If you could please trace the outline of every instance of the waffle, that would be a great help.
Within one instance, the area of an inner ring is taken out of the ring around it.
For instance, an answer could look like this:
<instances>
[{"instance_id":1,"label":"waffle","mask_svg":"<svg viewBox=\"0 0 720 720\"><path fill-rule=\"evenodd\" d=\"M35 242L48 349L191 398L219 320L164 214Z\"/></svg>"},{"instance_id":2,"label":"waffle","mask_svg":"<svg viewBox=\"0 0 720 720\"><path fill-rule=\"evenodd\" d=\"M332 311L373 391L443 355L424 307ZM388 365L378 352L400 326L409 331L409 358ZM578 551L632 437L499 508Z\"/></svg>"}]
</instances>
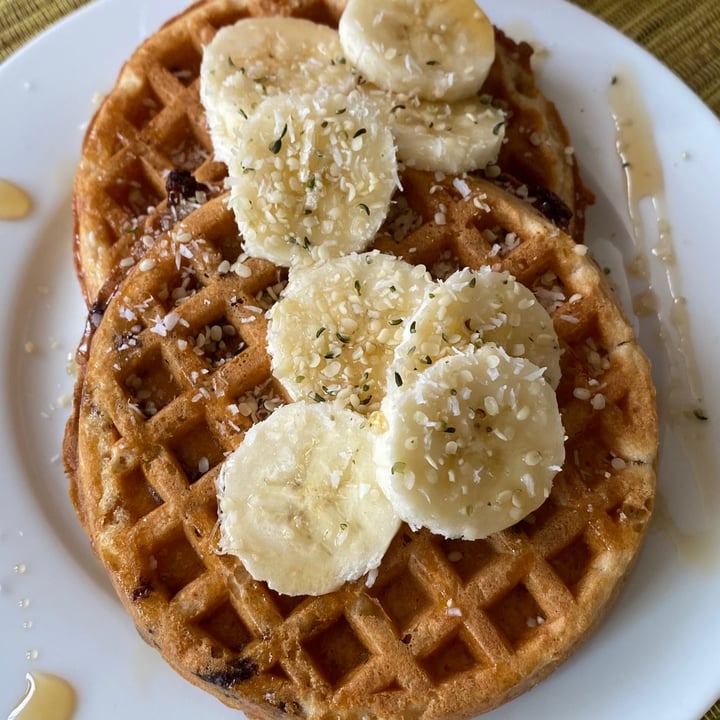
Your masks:
<instances>
[{"instance_id":1,"label":"waffle","mask_svg":"<svg viewBox=\"0 0 720 720\"><path fill-rule=\"evenodd\" d=\"M97 553L142 636L185 678L253 718L468 718L492 709L533 686L566 659L600 621L618 593L642 542L654 502L657 418L648 362L598 266L573 239L512 193L482 178L437 180L433 175L407 170L395 210L378 237L375 247L424 264L439 278L462 266L489 266L515 274L549 310L561 342L563 375L557 394L567 435L565 464L542 508L507 530L478 541L450 540L402 525L372 582L362 579L320 597L286 597L252 578L237 558L216 552L218 536L215 480L224 455L238 446L246 429L287 399L270 372L264 313L283 286L283 272L265 261L249 259L239 276L226 270L239 251L237 230L222 197L209 200L158 241L130 273L102 314L91 314L88 337L81 349L75 412L66 432L65 459L77 511Z\"/></svg>"},{"instance_id":2,"label":"waffle","mask_svg":"<svg viewBox=\"0 0 720 720\"><path fill-rule=\"evenodd\" d=\"M215 159L199 94L199 70L203 47L219 28L249 15L290 14L337 26L343 0L208 0L198 3L159 30L131 56L93 120L84 139L81 161L74 184L75 264L87 304L107 297L156 237L207 198L219 194L227 169ZM516 44L497 30L497 56L482 93L489 93L512 114L507 130L507 140L500 157L501 181L535 200L540 208L578 239L582 240L584 208L592 198L580 181L574 155L568 154L569 138L556 109L538 90L529 61L533 50L525 43Z\"/></svg>"}]
</instances>

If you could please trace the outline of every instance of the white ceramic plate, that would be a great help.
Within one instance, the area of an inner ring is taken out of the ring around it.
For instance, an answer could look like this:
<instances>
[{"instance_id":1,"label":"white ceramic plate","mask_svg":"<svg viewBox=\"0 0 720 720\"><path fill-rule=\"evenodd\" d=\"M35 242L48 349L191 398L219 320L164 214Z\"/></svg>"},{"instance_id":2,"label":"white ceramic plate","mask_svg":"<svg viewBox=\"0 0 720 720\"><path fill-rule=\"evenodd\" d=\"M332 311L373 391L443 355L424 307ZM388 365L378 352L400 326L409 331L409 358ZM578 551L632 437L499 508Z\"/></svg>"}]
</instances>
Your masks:
<instances>
[{"instance_id":1,"label":"white ceramic plate","mask_svg":"<svg viewBox=\"0 0 720 720\"><path fill-rule=\"evenodd\" d=\"M93 95L109 89L124 57L165 19L186 5L182 0L102 0L69 17L0 66L0 175L25 187L36 201L31 217L15 223L0 222L3 281L0 285L0 457L4 468L0 507L0 714L9 712L23 691L26 671L52 672L67 679L78 692L77 720L172 717L178 720L239 717L179 678L140 640L93 557L68 500L59 452L72 381L64 368L83 327L84 311L72 268L71 182L84 129L93 111ZM487 717L496 720L524 717L596 720L645 718L695 720L720 696L720 567L718 467L720 396L716 359L720 348L720 318L715 308L720 247L717 230L717 194L720 183L720 122L673 74L618 33L562 0L486 0L484 7L495 22L514 34L540 43L548 51L540 66L541 84L562 110L588 183L599 196L588 225L588 243L599 251L633 253L625 194L606 90L617 69L635 77L649 112L662 161L677 262L674 293L686 296L691 325L679 337L692 337L710 421L691 424L672 422L672 398L669 370L677 366L677 339L668 325L660 341L653 318L638 322L641 338L654 363L663 417L663 439L659 483L661 507L637 566L606 623L570 661L536 689ZM658 293L668 295L663 265L651 258ZM679 439L686 430L698 435L689 453ZM651 224L647 241L656 241Z\"/></svg>"}]
</instances>

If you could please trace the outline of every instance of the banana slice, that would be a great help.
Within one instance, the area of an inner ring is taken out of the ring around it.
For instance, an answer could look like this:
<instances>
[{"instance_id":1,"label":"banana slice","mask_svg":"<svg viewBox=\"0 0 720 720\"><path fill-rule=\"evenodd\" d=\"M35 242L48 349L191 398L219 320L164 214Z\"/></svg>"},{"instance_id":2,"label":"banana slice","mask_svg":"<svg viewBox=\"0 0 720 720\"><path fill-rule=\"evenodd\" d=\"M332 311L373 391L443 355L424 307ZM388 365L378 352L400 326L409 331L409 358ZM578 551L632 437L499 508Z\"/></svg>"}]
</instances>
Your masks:
<instances>
[{"instance_id":1,"label":"banana slice","mask_svg":"<svg viewBox=\"0 0 720 720\"><path fill-rule=\"evenodd\" d=\"M387 215L392 194L398 184L397 167L392 134L386 124L377 118L377 106L358 91L346 95L324 87L314 95L282 96L267 99L244 125L244 140L228 163L231 193L229 203L234 212L248 255L263 258L279 265L307 264L365 249Z\"/></svg>"},{"instance_id":2,"label":"banana slice","mask_svg":"<svg viewBox=\"0 0 720 720\"><path fill-rule=\"evenodd\" d=\"M424 370L442 358L470 347L479 347L486 343L493 343L500 346L512 357L524 357L544 369L544 375L552 388L556 388L561 377L559 341L550 317L528 288L518 282L507 272L498 273L484 267L476 271L467 268L457 271L424 298L415 314L405 326L402 341L396 349L393 370L410 382L414 372Z\"/></svg>"},{"instance_id":3,"label":"banana slice","mask_svg":"<svg viewBox=\"0 0 720 720\"><path fill-rule=\"evenodd\" d=\"M396 141L398 158L408 166L422 170L456 174L484 168L497 160L505 134L505 114L479 97L449 103L432 102L411 98L396 97L390 113L391 128Z\"/></svg>"},{"instance_id":4,"label":"banana slice","mask_svg":"<svg viewBox=\"0 0 720 720\"><path fill-rule=\"evenodd\" d=\"M506 528L536 509L549 495L554 477L564 461L564 433L554 391L542 377L542 371L526 359L509 357L500 347L489 344L476 351L445 357L419 375L415 384L390 390L381 405L382 419L373 421L375 426L389 428L378 435L375 446L378 480L400 517L414 527L423 526L448 538L478 539Z\"/></svg>"},{"instance_id":5,"label":"banana slice","mask_svg":"<svg viewBox=\"0 0 720 720\"><path fill-rule=\"evenodd\" d=\"M374 251L331 260L309 268L292 269L281 299L270 309L267 343L274 375L280 380L293 399L308 398L317 402L333 401L362 413L376 411L384 394L387 371L393 359L393 352L403 334L403 328L425 294L435 285L424 267L411 265L400 259Z\"/></svg>"},{"instance_id":6,"label":"banana slice","mask_svg":"<svg viewBox=\"0 0 720 720\"><path fill-rule=\"evenodd\" d=\"M337 30L298 17L244 18L233 25L220 29L204 49L200 75L200 97L205 108L216 156L226 164L232 156L242 135L242 129L247 119L266 98L289 93L312 93L321 87L334 87L339 92L349 93L358 81L355 73L345 61Z\"/></svg>"},{"instance_id":7,"label":"banana slice","mask_svg":"<svg viewBox=\"0 0 720 720\"><path fill-rule=\"evenodd\" d=\"M349 0L339 23L340 40L347 58L370 81L387 90L416 95L424 99L453 101L469 97L477 92L487 76L495 56L494 33L491 22L473 0Z\"/></svg>"},{"instance_id":8,"label":"banana slice","mask_svg":"<svg viewBox=\"0 0 720 720\"><path fill-rule=\"evenodd\" d=\"M239 447L224 463L217 482L220 517L220 550L239 557L254 579L265 581L278 592L290 595L317 595L333 591L345 582L355 580L378 566L399 525L399 520L375 481L371 436L362 417L348 410L300 402L281 407L265 420L250 429Z\"/></svg>"}]
</instances>

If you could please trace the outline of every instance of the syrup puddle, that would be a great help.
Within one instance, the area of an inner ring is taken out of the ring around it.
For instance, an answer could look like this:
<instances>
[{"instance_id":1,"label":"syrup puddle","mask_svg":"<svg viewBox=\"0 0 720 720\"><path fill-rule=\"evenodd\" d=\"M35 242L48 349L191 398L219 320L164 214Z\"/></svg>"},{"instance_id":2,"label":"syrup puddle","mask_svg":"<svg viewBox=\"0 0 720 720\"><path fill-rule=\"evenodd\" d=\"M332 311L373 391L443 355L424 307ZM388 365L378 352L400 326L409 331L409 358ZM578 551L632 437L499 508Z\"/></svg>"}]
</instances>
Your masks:
<instances>
[{"instance_id":1,"label":"syrup puddle","mask_svg":"<svg viewBox=\"0 0 720 720\"><path fill-rule=\"evenodd\" d=\"M26 673L27 687L24 695L20 702L10 713L7 720L70 720L75 712L76 698L73 688L64 680L54 675L42 673Z\"/></svg>"},{"instance_id":2,"label":"syrup puddle","mask_svg":"<svg viewBox=\"0 0 720 720\"><path fill-rule=\"evenodd\" d=\"M30 197L23 189L7 180L0 179L0 220L17 220L25 218L30 212L32 208L32 201Z\"/></svg>"},{"instance_id":3,"label":"syrup puddle","mask_svg":"<svg viewBox=\"0 0 720 720\"><path fill-rule=\"evenodd\" d=\"M614 77L607 93L616 131L616 148L624 171L629 215L632 223L635 257L628 265L628 273L647 282L647 288L633 298L633 307L639 317L656 316L658 323L661 343L667 355L668 381L658 397L659 411L672 437L661 437L661 447L667 443L681 458L669 472L680 481L675 483L675 499L671 488L658 496L655 527L668 534L681 558L697 568L706 569L717 563L717 530L707 511L713 506L713 485L719 473L708 433L702 383L692 344L690 322L675 254L673 236L665 194L663 170L653 134L651 119L643 103L640 89L629 68L620 68ZM653 283L652 260L661 267L661 281ZM689 485L678 488L688 475L694 483L695 498Z\"/></svg>"}]
</instances>

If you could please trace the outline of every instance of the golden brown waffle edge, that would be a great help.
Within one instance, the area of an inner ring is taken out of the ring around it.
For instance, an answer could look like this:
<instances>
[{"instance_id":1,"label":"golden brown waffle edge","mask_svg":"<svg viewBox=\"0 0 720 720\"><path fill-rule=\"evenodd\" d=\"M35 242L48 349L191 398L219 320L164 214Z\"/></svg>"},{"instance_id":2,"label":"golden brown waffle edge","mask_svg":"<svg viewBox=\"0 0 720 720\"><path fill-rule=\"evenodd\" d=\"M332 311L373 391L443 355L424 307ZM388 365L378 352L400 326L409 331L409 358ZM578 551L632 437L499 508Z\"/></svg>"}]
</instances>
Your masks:
<instances>
[{"instance_id":1,"label":"golden brown waffle edge","mask_svg":"<svg viewBox=\"0 0 720 720\"><path fill-rule=\"evenodd\" d=\"M213 159L213 151L199 94L199 68L203 47L220 27L247 16L289 14L336 26L344 4L341 0L299 0L292 2L261 0L207 0L193 5L146 40L124 65L115 84L91 122L84 139L80 164L74 183L73 203L75 222L75 265L88 307L111 292L156 237L209 197L220 194L227 169ZM497 30L497 57L481 93L489 93L511 114L500 162L504 180L520 191L539 197L539 205L581 242L583 235L585 209L593 197L581 182L575 156L566 152L570 145L567 133L555 106L542 95L536 83L530 63L532 48L526 43L517 44ZM200 194L190 193L177 204L169 202L168 174L178 170L191 173L201 187Z\"/></svg>"},{"instance_id":2,"label":"golden brown waffle edge","mask_svg":"<svg viewBox=\"0 0 720 720\"><path fill-rule=\"evenodd\" d=\"M486 540L468 543L401 528L370 588L360 580L321 598L284 598L251 578L236 559L215 553L216 517L214 480L224 453L236 447L253 417L237 417L230 408L243 396L282 398L282 390L271 377L264 341L265 320L255 309L271 303L283 274L268 263L251 260L249 279L219 272L222 261L237 251L237 231L221 196L206 202L154 246L130 274L106 308L94 334L66 440L66 460L80 517L122 600L142 634L186 678L253 717L460 718L482 713L526 690L548 674L585 639L610 606L636 556L649 519L654 497L657 421L648 363L599 268L572 239L517 197L478 177L458 186L425 173L407 172L403 178L405 206L402 219L390 218L376 246L444 274L457 265L484 265L511 272L534 291L551 312L563 349L563 378L557 393L567 434L567 460L548 501L525 521ZM195 353L198 335L210 324L234 326L232 352ZM168 330L159 321L174 311L187 321Z\"/></svg>"}]
</instances>

